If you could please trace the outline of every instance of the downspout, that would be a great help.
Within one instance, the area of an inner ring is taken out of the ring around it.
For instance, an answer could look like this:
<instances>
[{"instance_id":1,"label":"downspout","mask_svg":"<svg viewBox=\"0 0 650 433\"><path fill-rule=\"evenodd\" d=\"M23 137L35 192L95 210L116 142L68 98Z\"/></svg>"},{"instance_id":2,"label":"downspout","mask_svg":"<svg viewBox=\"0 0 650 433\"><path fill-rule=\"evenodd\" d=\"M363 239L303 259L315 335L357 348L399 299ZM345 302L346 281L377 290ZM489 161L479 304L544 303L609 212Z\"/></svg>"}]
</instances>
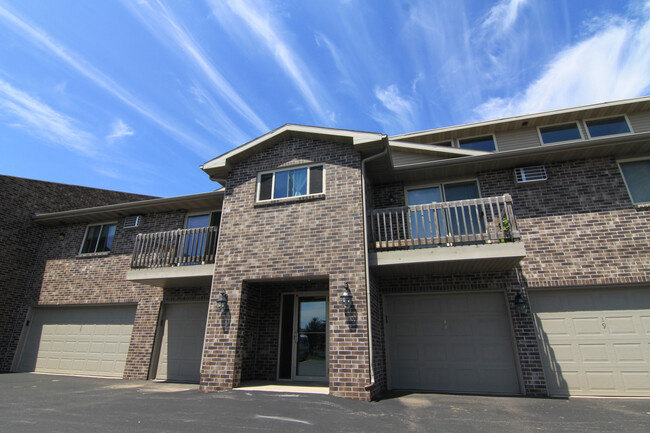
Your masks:
<instances>
[{"instance_id":1,"label":"downspout","mask_svg":"<svg viewBox=\"0 0 650 433\"><path fill-rule=\"evenodd\" d=\"M367 162L388 154L389 147L387 145L386 148L381 152L366 158L362 160L361 167L362 193L363 219L364 251L365 264L366 284L367 321L368 337L369 361L370 383L368 387L372 386L375 382L373 360L372 319L371 321L372 313L370 291L370 280L368 254L368 238L366 198L366 181L365 168ZM385 135L382 139L386 139Z\"/></svg>"}]
</instances>

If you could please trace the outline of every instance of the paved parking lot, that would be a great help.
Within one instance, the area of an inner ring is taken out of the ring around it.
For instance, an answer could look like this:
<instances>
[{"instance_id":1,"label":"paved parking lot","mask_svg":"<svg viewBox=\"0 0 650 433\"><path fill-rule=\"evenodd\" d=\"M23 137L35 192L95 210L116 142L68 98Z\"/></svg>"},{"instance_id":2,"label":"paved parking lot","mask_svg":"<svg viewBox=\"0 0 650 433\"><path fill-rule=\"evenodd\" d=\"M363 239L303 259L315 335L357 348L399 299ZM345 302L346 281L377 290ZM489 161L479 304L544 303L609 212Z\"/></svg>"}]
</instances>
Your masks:
<instances>
[{"instance_id":1,"label":"paved parking lot","mask_svg":"<svg viewBox=\"0 0 650 433\"><path fill-rule=\"evenodd\" d=\"M0 375L0 432L236 432L240 431L319 432L617 432L649 432L650 428L650 399L542 399L424 394L395 395L377 402L366 403L319 395L241 391L207 394L198 393L196 386L135 381L55 376L21 373Z\"/></svg>"}]
</instances>

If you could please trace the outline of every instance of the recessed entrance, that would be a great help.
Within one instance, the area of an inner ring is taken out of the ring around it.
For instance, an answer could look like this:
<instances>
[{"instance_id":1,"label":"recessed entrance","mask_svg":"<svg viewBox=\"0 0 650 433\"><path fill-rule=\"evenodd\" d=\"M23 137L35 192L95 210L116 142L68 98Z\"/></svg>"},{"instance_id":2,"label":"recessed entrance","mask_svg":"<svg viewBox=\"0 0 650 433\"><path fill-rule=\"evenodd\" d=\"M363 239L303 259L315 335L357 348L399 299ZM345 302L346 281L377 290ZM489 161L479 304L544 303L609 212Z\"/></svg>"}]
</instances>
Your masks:
<instances>
[{"instance_id":1,"label":"recessed entrance","mask_svg":"<svg viewBox=\"0 0 650 433\"><path fill-rule=\"evenodd\" d=\"M328 305L326 293L287 293L282 295L282 306L279 351L278 380L282 380L328 382L328 328L327 317Z\"/></svg>"}]
</instances>

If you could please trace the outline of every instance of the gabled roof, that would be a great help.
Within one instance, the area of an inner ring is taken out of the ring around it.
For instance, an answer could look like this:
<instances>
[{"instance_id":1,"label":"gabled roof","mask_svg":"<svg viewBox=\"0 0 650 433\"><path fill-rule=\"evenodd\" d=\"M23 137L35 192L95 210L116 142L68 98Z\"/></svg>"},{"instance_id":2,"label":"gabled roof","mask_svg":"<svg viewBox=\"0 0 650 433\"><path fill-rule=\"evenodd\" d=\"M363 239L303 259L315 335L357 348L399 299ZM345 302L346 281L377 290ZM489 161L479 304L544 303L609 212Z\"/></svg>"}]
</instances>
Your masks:
<instances>
[{"instance_id":1,"label":"gabled roof","mask_svg":"<svg viewBox=\"0 0 650 433\"><path fill-rule=\"evenodd\" d=\"M349 130L320 127L291 124L286 124L234 149L207 162L200 167L204 171L213 179L223 183L227 176L228 170L231 164L244 160L252 155L276 144L287 137L301 135L330 140L335 140L352 144L362 153L373 153L383 148L382 140L386 139L386 135L378 133Z\"/></svg>"}]
</instances>

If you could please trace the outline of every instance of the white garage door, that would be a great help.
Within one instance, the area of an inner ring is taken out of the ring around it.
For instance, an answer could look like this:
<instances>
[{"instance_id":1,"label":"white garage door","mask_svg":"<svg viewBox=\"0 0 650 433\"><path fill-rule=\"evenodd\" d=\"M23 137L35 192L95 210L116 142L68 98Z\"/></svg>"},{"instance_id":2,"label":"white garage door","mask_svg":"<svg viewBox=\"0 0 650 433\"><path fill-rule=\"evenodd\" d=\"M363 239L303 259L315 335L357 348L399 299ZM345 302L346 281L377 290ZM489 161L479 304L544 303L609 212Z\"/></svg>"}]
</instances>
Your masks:
<instances>
[{"instance_id":1,"label":"white garage door","mask_svg":"<svg viewBox=\"0 0 650 433\"><path fill-rule=\"evenodd\" d=\"M122 377L131 337L136 308L136 306L126 307L91 307L45 308L35 309L31 322L28 328L24 347L17 369L21 371L33 371L47 373L112 377Z\"/></svg>"},{"instance_id":2,"label":"white garage door","mask_svg":"<svg viewBox=\"0 0 650 433\"><path fill-rule=\"evenodd\" d=\"M512 342L512 334L503 293L470 293L465 294L404 295L386 297L388 343L389 379L391 388L456 392L519 394L520 390Z\"/></svg>"},{"instance_id":3,"label":"white garage door","mask_svg":"<svg viewBox=\"0 0 650 433\"><path fill-rule=\"evenodd\" d=\"M208 308L208 302L204 303L191 303L165 304L163 308L163 322L159 360L155 379L173 381L198 382L200 377L200 368Z\"/></svg>"},{"instance_id":4,"label":"white garage door","mask_svg":"<svg viewBox=\"0 0 650 433\"><path fill-rule=\"evenodd\" d=\"M611 289L607 290L561 290L530 293L531 306L535 314L537 329L549 394L557 396L578 395L617 396L650 396L650 289Z\"/></svg>"}]
</instances>

